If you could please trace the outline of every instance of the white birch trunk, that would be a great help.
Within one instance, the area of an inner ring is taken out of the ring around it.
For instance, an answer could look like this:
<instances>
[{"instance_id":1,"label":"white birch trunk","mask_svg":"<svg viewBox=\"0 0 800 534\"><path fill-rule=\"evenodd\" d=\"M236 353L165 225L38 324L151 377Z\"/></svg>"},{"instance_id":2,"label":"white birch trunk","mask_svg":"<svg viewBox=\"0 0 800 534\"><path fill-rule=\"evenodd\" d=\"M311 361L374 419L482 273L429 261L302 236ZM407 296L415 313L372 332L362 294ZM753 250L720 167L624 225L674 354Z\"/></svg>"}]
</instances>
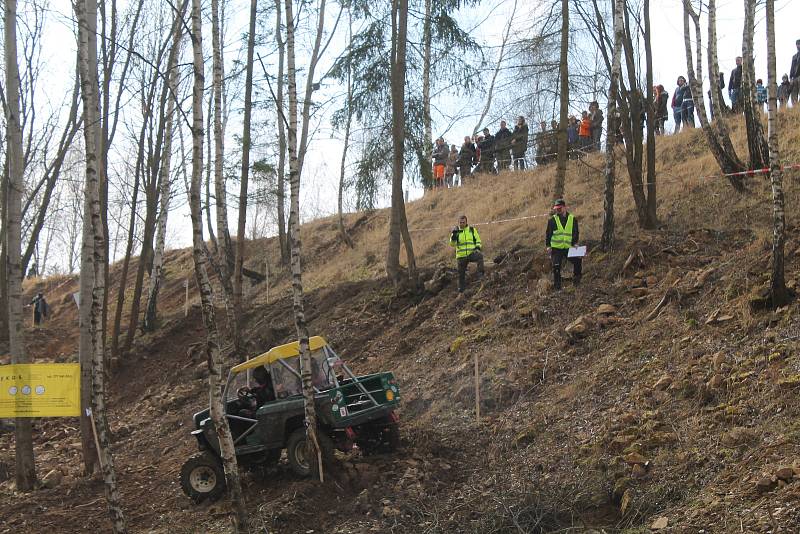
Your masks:
<instances>
[{"instance_id":1,"label":"white birch trunk","mask_svg":"<svg viewBox=\"0 0 800 534\"><path fill-rule=\"evenodd\" d=\"M90 325L92 352L92 414L96 429L99 461L104 482L108 511L112 524L113 533L127 533L127 526L122 510L110 440L110 435L105 403L105 367L103 313L105 294L105 234L102 213L100 183L100 134L97 62L97 0L79 0L75 5L79 31L79 66L84 116L85 164L85 208L84 219L90 222L92 245L91 267L93 272L93 282L90 301L81 300L81 308L90 308Z\"/></svg>"},{"instance_id":2,"label":"white birch trunk","mask_svg":"<svg viewBox=\"0 0 800 534\"><path fill-rule=\"evenodd\" d=\"M275 30L275 37L278 50L278 72L276 94L278 144L277 185L277 212L278 234L281 251L281 260L284 265L289 264L288 239L286 232L285 205L285 171L287 143L285 128L284 99L284 76L285 54L285 44L282 37L282 13L281 0L275 0L276 19Z\"/></svg>"},{"instance_id":3,"label":"white birch trunk","mask_svg":"<svg viewBox=\"0 0 800 534\"><path fill-rule=\"evenodd\" d=\"M744 170L744 164L740 161L733 148L728 137L724 136L712 127L706 114L704 100L702 96L702 64L698 58L698 67L696 71L693 60L693 52L691 44L690 17L695 27L696 43L698 55L702 53L701 37L699 26L699 17L692 7L690 0L683 0L683 8L684 44L687 68L687 75L694 100L695 112L698 118L710 149L722 171L727 174ZM736 191L743 191L744 187L741 178L733 176L728 179ZM724 124L724 121L715 121L719 124Z\"/></svg>"},{"instance_id":4,"label":"white birch trunk","mask_svg":"<svg viewBox=\"0 0 800 534\"><path fill-rule=\"evenodd\" d=\"M350 138L350 133L353 113L352 112L352 65L348 61L347 70L347 82L346 105L347 112L343 142L342 154L340 164L340 172L337 201L338 229L342 239L348 247L354 248L354 244L345 227L343 213L343 200L346 171L346 164ZM352 11L348 7L348 23L349 41L352 41Z\"/></svg>"},{"instance_id":5,"label":"white birch trunk","mask_svg":"<svg viewBox=\"0 0 800 534\"><path fill-rule=\"evenodd\" d=\"M625 34L623 12L625 8L624 0L615 0L613 24L614 34L614 45L612 55L611 79L609 89L606 116L607 131L606 136L605 162L604 171L605 176L604 197L604 214L601 244L602 248L607 251L613 248L614 242L614 216L615 170L616 160L614 151L616 140L617 120L616 116L617 112L616 106L621 75L621 57L623 41Z\"/></svg>"},{"instance_id":6,"label":"white birch trunk","mask_svg":"<svg viewBox=\"0 0 800 534\"><path fill-rule=\"evenodd\" d=\"M251 129L252 97L254 54L257 10L257 0L251 0L248 34L243 124L242 143L242 153L241 176L239 200L237 234L234 275L234 309L238 324L242 311L242 274L245 250L248 184L250 168Z\"/></svg>"},{"instance_id":7,"label":"white birch trunk","mask_svg":"<svg viewBox=\"0 0 800 534\"><path fill-rule=\"evenodd\" d=\"M16 28L17 6L16 0L5 0L5 56L7 148L6 159L9 186L6 198L6 213L7 221L3 221L6 231L6 246L7 267L9 347L13 363L27 364L30 358L26 355L23 333L22 279L24 275L21 262L21 200L24 193L22 132L20 118L20 78L17 60ZM15 422L15 470L17 489L24 491L32 490L36 479L34 456L32 441L32 427L30 418L17 418Z\"/></svg>"},{"instance_id":8,"label":"white birch trunk","mask_svg":"<svg viewBox=\"0 0 800 534\"><path fill-rule=\"evenodd\" d=\"M176 12L172 28L173 40L168 61L168 90L164 144L161 164L159 168L159 181L160 211L156 225L156 237L152 271L149 283L147 304L143 324L145 330L154 330L157 317L157 300L160 287L164 277L163 266L167 224L171 192L170 180L174 124L175 104L178 97L178 74L177 62L180 51L183 32L182 22L186 3L182 1L180 10Z\"/></svg>"},{"instance_id":9,"label":"white birch trunk","mask_svg":"<svg viewBox=\"0 0 800 534\"><path fill-rule=\"evenodd\" d=\"M424 0L423 37L423 54L422 87L423 113L424 136L423 143L423 157L424 161L422 170L423 184L424 188L434 188L432 168L432 149L433 148L431 106L430 102L432 41L431 30L431 8L432 0Z\"/></svg>"},{"instance_id":10,"label":"white birch trunk","mask_svg":"<svg viewBox=\"0 0 800 534\"><path fill-rule=\"evenodd\" d=\"M218 266L225 304L230 339L235 359L243 359L241 352L241 340L239 335L238 320L235 312L232 279L232 270L235 260L228 222L226 180L224 174L224 139L223 106L223 69L219 7L219 0L212 0L212 87L214 107L213 127L214 131L214 160L215 208L218 242Z\"/></svg>"},{"instance_id":11,"label":"white birch trunk","mask_svg":"<svg viewBox=\"0 0 800 534\"><path fill-rule=\"evenodd\" d=\"M753 47L755 19L756 0L744 0L744 22L742 48L742 76L740 96L743 105L750 158L749 164L751 169L761 169L769 164L769 147L768 142L764 135L761 119L760 106L757 102L755 89L756 81L754 66Z\"/></svg>"},{"instance_id":12,"label":"white birch trunk","mask_svg":"<svg viewBox=\"0 0 800 534\"><path fill-rule=\"evenodd\" d=\"M248 521L246 504L242 493L232 436L224 412L221 371L222 366L219 343L219 336L213 300L213 295L208 273L208 263L203 235L203 224L200 202L201 182L203 171L203 101L204 75L202 41L201 0L192 0L192 31L191 35L193 52L192 145L192 171L190 191L190 206L193 235L193 255L196 281L200 294L203 320L206 331L206 353L209 372L209 393L210 413L219 441L220 451L228 490L235 513L235 525L236 531L243 534L248 532Z\"/></svg>"},{"instance_id":13,"label":"white birch trunk","mask_svg":"<svg viewBox=\"0 0 800 534\"><path fill-rule=\"evenodd\" d=\"M777 100L777 84L774 18L774 0L766 0L767 65L768 75L768 128L770 171L770 175L773 203L773 226L772 265L770 281L770 294L773 307L784 306L790 298L785 284L784 267L785 229L784 194L782 184L782 174L779 149L779 138L777 114L778 109Z\"/></svg>"},{"instance_id":14,"label":"white birch trunk","mask_svg":"<svg viewBox=\"0 0 800 534\"><path fill-rule=\"evenodd\" d=\"M290 206L289 225L289 234L291 261L293 308L300 351L301 375L304 400L304 409L307 437L307 458L319 458L320 448L316 433L316 411L314 401L314 393L311 376L309 337L304 310L304 298L302 282L301 248L299 210L300 178L300 162L298 156L298 145L297 134L298 112L295 51L295 25L292 0L285 0L286 34L289 114L287 134L289 157ZM324 0L322 0L322 9L324 9ZM320 472L323 466L319 466Z\"/></svg>"}]
</instances>

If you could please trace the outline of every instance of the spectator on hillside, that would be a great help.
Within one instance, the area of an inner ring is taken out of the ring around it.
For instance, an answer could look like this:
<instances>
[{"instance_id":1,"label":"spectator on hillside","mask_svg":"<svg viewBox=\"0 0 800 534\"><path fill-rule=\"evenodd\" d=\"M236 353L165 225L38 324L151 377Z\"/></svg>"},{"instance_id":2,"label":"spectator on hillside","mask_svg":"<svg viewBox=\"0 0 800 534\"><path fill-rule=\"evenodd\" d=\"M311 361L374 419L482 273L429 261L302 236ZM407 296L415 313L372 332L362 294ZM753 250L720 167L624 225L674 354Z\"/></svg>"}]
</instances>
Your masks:
<instances>
[{"instance_id":1,"label":"spectator on hillside","mask_svg":"<svg viewBox=\"0 0 800 534\"><path fill-rule=\"evenodd\" d=\"M475 154L473 158L473 174L479 172L479 166L481 158L481 151L480 144L483 140L483 135L473 135L472 138L473 144L475 148Z\"/></svg>"},{"instance_id":2,"label":"spectator on hillside","mask_svg":"<svg viewBox=\"0 0 800 534\"><path fill-rule=\"evenodd\" d=\"M567 135L569 155L569 159L575 159L577 154L575 150L578 146L579 139L578 132L578 123L574 115L570 115L568 120L567 131Z\"/></svg>"},{"instance_id":3,"label":"spectator on hillside","mask_svg":"<svg viewBox=\"0 0 800 534\"><path fill-rule=\"evenodd\" d=\"M758 104L762 105L763 108L766 105L768 97L767 88L763 84L763 80L759 78L756 82L756 99Z\"/></svg>"},{"instance_id":4,"label":"spectator on hillside","mask_svg":"<svg viewBox=\"0 0 800 534\"><path fill-rule=\"evenodd\" d=\"M782 78L782 82L778 88L777 94L780 107L788 107L788 103L791 92L791 83L789 80L788 75L784 74Z\"/></svg>"},{"instance_id":5,"label":"spectator on hillside","mask_svg":"<svg viewBox=\"0 0 800 534\"><path fill-rule=\"evenodd\" d=\"M495 135L495 149L494 151L497 162L497 168L498 172L509 169L511 160L510 155L512 132L507 128L506 121L500 121L500 128Z\"/></svg>"},{"instance_id":6,"label":"spectator on hillside","mask_svg":"<svg viewBox=\"0 0 800 534\"><path fill-rule=\"evenodd\" d=\"M601 146L601 139L603 128L603 121L604 117L597 101L590 102L589 110L591 122L591 127L590 129L592 141L592 150L599 150Z\"/></svg>"},{"instance_id":7,"label":"spectator on hillside","mask_svg":"<svg viewBox=\"0 0 800 534\"><path fill-rule=\"evenodd\" d=\"M551 126L549 147L550 146L549 152L551 155L549 159L550 162L553 162L557 160L558 151L559 147L559 135L560 137L559 128L560 126L558 121L554 120L551 120Z\"/></svg>"},{"instance_id":8,"label":"spectator on hillside","mask_svg":"<svg viewBox=\"0 0 800 534\"><path fill-rule=\"evenodd\" d=\"M484 128L482 139L478 144L479 154L479 163L478 172L485 173L494 173L494 150L495 138L490 133L489 128Z\"/></svg>"},{"instance_id":9,"label":"spectator on hillside","mask_svg":"<svg viewBox=\"0 0 800 534\"><path fill-rule=\"evenodd\" d=\"M739 106L740 102L739 99L741 90L742 74L742 57L736 57L736 66L731 73L728 84L728 89L731 105L732 112L737 113L739 112Z\"/></svg>"},{"instance_id":10,"label":"spectator on hillside","mask_svg":"<svg viewBox=\"0 0 800 534\"><path fill-rule=\"evenodd\" d=\"M680 94L678 98L681 103L681 118L684 128L689 127L694 128L694 103L690 87L683 76L679 76L677 82L678 87L677 90Z\"/></svg>"},{"instance_id":11,"label":"spectator on hillside","mask_svg":"<svg viewBox=\"0 0 800 534\"><path fill-rule=\"evenodd\" d=\"M446 163L445 170L445 183L448 188L454 187L455 184L454 179L458 163L458 147L454 144L450 146L450 149Z\"/></svg>"},{"instance_id":12,"label":"spectator on hillside","mask_svg":"<svg viewBox=\"0 0 800 534\"><path fill-rule=\"evenodd\" d=\"M669 96L663 85L660 84L654 87L655 126L654 126L656 135L665 135L665 130L664 126L668 116L668 111L667 107L669 99Z\"/></svg>"},{"instance_id":13,"label":"spectator on hillside","mask_svg":"<svg viewBox=\"0 0 800 534\"><path fill-rule=\"evenodd\" d=\"M432 156L434 161L433 170L433 178L434 182L431 186L435 187L443 187L444 185L445 169L447 161L448 153L447 145L444 143L444 139L440 137L436 140Z\"/></svg>"},{"instance_id":14,"label":"spectator on hillside","mask_svg":"<svg viewBox=\"0 0 800 534\"><path fill-rule=\"evenodd\" d=\"M791 85L790 95L792 106L796 106L798 99L798 93L800 93L800 38L796 42L797 53L792 58L792 60L789 74L789 78Z\"/></svg>"},{"instance_id":15,"label":"spectator on hillside","mask_svg":"<svg viewBox=\"0 0 800 534\"><path fill-rule=\"evenodd\" d=\"M464 186L466 177L470 176L476 153L476 148L472 141L470 136L465 136L464 140L459 153L458 164L460 179L460 185Z\"/></svg>"},{"instance_id":16,"label":"spectator on hillside","mask_svg":"<svg viewBox=\"0 0 800 534\"><path fill-rule=\"evenodd\" d=\"M28 269L27 278L34 278L38 276L38 266L36 262L32 262L30 268Z\"/></svg>"},{"instance_id":17,"label":"spectator on hillside","mask_svg":"<svg viewBox=\"0 0 800 534\"><path fill-rule=\"evenodd\" d=\"M539 132L534 134L535 154L535 161L538 166L546 165L547 160L547 143L546 139L548 134L546 121L541 121L539 125Z\"/></svg>"},{"instance_id":18,"label":"spectator on hillside","mask_svg":"<svg viewBox=\"0 0 800 534\"><path fill-rule=\"evenodd\" d=\"M512 153L515 170L525 170L525 155L527 151L528 137L529 131L528 126L523 116L519 116L512 135Z\"/></svg>"},{"instance_id":19,"label":"spectator on hillside","mask_svg":"<svg viewBox=\"0 0 800 534\"><path fill-rule=\"evenodd\" d=\"M719 75L718 85L720 92L720 96L718 104L720 109L725 110L725 102L722 96L722 91L725 87L724 74L720 72ZM709 104L708 108L710 115L711 120L713 121L715 117L714 102L717 99L713 96L711 88L707 92Z\"/></svg>"},{"instance_id":20,"label":"spectator on hillside","mask_svg":"<svg viewBox=\"0 0 800 534\"><path fill-rule=\"evenodd\" d=\"M579 140L580 149L585 152L590 151L591 139L591 120L588 111L583 111L579 129Z\"/></svg>"},{"instance_id":21,"label":"spectator on hillside","mask_svg":"<svg viewBox=\"0 0 800 534\"><path fill-rule=\"evenodd\" d=\"M34 326L38 326L41 324L42 320L47 318L49 314L49 306L44 297L42 292L40 292L32 299L31 304L33 307L33 318Z\"/></svg>"},{"instance_id":22,"label":"spectator on hillside","mask_svg":"<svg viewBox=\"0 0 800 534\"><path fill-rule=\"evenodd\" d=\"M678 86L673 93L671 105L673 113L673 117L675 124L673 134L677 134L681 130L682 124L682 98L683 94L680 90L680 86Z\"/></svg>"}]
</instances>

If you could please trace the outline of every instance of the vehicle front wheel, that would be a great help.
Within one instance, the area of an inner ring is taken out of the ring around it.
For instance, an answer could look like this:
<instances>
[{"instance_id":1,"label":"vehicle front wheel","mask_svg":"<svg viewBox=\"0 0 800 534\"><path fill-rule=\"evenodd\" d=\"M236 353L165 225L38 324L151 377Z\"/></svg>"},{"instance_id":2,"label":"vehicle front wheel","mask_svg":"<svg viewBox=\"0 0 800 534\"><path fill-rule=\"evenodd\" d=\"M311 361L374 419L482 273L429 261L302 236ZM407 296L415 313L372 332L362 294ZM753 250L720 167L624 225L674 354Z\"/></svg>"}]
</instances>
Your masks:
<instances>
[{"instance_id":1,"label":"vehicle front wheel","mask_svg":"<svg viewBox=\"0 0 800 534\"><path fill-rule=\"evenodd\" d=\"M243 456L237 459L244 468L253 471L257 471L277 465L280 460L282 451L281 449L272 449L270 450Z\"/></svg>"},{"instance_id":2,"label":"vehicle front wheel","mask_svg":"<svg viewBox=\"0 0 800 534\"><path fill-rule=\"evenodd\" d=\"M287 457L291 468L294 473L301 477L307 477L314 473L318 473L317 464L317 458L308 458L306 447L306 432L304 428L299 428L292 433L287 442ZM323 461L323 468L334 458L333 451L334 447L330 438L322 432L318 430L317 437L321 450Z\"/></svg>"},{"instance_id":3,"label":"vehicle front wheel","mask_svg":"<svg viewBox=\"0 0 800 534\"><path fill-rule=\"evenodd\" d=\"M212 501L217 499L225 492L225 477L223 468L219 460L207 451L190 457L183 465L180 474L180 483L185 494L197 503L207 499Z\"/></svg>"}]
</instances>

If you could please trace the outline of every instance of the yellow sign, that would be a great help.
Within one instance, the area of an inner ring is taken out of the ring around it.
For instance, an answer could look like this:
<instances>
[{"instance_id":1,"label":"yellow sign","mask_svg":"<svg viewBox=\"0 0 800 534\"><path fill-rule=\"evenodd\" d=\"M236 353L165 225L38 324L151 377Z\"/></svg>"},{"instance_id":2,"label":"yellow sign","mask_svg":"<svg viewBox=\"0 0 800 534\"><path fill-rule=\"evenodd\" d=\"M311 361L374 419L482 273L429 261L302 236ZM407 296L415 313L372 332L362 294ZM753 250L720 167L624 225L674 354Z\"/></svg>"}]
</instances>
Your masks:
<instances>
[{"instance_id":1,"label":"yellow sign","mask_svg":"<svg viewBox=\"0 0 800 534\"><path fill-rule=\"evenodd\" d=\"M17 364L0 366L0 418L27 417L80 417L80 365L76 363L69 364Z\"/></svg>"}]
</instances>

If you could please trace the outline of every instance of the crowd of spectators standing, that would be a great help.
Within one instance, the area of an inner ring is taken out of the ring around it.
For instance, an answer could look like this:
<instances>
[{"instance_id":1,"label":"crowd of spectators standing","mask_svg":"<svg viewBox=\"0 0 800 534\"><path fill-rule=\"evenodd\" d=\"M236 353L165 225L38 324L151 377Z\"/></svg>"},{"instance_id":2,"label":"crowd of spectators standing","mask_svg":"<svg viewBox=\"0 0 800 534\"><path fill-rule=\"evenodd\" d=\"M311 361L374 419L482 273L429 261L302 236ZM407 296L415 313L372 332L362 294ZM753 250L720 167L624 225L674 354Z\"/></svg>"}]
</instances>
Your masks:
<instances>
[{"instance_id":1,"label":"crowd of spectators standing","mask_svg":"<svg viewBox=\"0 0 800 534\"><path fill-rule=\"evenodd\" d=\"M453 187L459 182L462 186L471 175L482 173L497 173L507 169L524 170L526 165L525 157L529 146L529 129L524 116L519 116L512 132L507 126L506 121L500 121L500 128L492 135L489 128L484 128L481 134L466 136L460 148L454 144L448 147L443 138L437 139L433 152L433 167L434 187ZM678 76L675 89L671 98L664 86L659 84L653 87L654 130L657 136L666 134L665 126L671 108L674 125L673 133L678 133L682 129L695 127L694 100L691 89L684 76ZM585 153L600 150L604 126L604 116L598 101L592 101L579 118L574 115L569 116L566 128L569 158L576 159ZM539 130L532 136L536 165L545 165L557 160L559 123L554 120L549 124L545 121L539 122ZM780 107L796 106L800 89L800 38L796 41L797 53L793 56L789 73L784 75L778 87L778 101ZM729 77L727 86L731 113L741 113L742 73L742 57L736 57L736 65ZM766 106L768 94L762 80L758 78L754 87L757 105ZM726 88L724 75L720 74L718 82L720 91ZM641 111L640 119L641 127L645 128L645 112ZM620 130L615 133L615 142L623 142ZM711 119L715 117L711 106Z\"/></svg>"},{"instance_id":2,"label":"crowd of spectators standing","mask_svg":"<svg viewBox=\"0 0 800 534\"><path fill-rule=\"evenodd\" d=\"M493 136L488 128L484 128L482 133L471 136L465 136L460 148L454 144L448 146L442 137L437 139L433 149L433 171L434 187L452 187L458 184L463 185L470 176L481 173L496 173L512 168L519 170L525 169L525 157L528 147L529 129L524 117L519 116L512 132L507 126L506 120L500 121L500 127Z\"/></svg>"}]
</instances>

